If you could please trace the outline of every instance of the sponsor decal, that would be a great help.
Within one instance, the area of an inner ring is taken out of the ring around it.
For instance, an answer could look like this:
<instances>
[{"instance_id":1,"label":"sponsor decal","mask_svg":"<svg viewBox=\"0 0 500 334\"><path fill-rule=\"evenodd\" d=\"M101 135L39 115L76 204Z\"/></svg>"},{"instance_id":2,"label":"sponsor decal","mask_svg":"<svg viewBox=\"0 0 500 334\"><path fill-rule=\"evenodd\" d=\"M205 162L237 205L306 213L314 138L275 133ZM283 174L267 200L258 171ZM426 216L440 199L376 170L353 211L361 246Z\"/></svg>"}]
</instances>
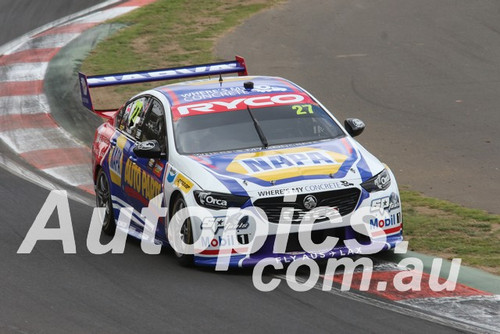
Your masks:
<instances>
[{"instance_id":1,"label":"sponsor decal","mask_svg":"<svg viewBox=\"0 0 500 334\"><path fill-rule=\"evenodd\" d=\"M162 192L162 188L160 183L153 178L153 177L130 160L128 160L125 166L124 182L146 199L151 200Z\"/></svg>"},{"instance_id":2,"label":"sponsor decal","mask_svg":"<svg viewBox=\"0 0 500 334\"><path fill-rule=\"evenodd\" d=\"M346 155L317 148L305 148L294 148L251 153L246 153L238 155L225 169L229 172L252 176L262 180L269 181L280 180L299 176L316 175L324 175L335 174L340 168L343 162L347 159Z\"/></svg>"},{"instance_id":3,"label":"sponsor decal","mask_svg":"<svg viewBox=\"0 0 500 334\"><path fill-rule=\"evenodd\" d=\"M255 85L255 87L251 91L263 93L278 92L285 92L290 90L284 87L278 87L267 85Z\"/></svg>"},{"instance_id":4,"label":"sponsor decal","mask_svg":"<svg viewBox=\"0 0 500 334\"><path fill-rule=\"evenodd\" d=\"M321 192L340 188L339 183L335 182L330 182L326 183L313 185L310 185L304 186L304 190L307 192Z\"/></svg>"},{"instance_id":5,"label":"sponsor decal","mask_svg":"<svg viewBox=\"0 0 500 334\"><path fill-rule=\"evenodd\" d=\"M226 226L226 230L238 230L236 231L244 230L248 229L249 225L249 223L248 219L240 219L237 223L235 222L229 222Z\"/></svg>"},{"instance_id":6,"label":"sponsor decal","mask_svg":"<svg viewBox=\"0 0 500 334\"><path fill-rule=\"evenodd\" d=\"M228 204L226 200L212 196L210 193L204 192L199 194L199 200L202 206L205 206L221 208L227 208Z\"/></svg>"},{"instance_id":7,"label":"sponsor decal","mask_svg":"<svg viewBox=\"0 0 500 334\"><path fill-rule=\"evenodd\" d=\"M312 253L298 252L292 252L285 254L287 255L279 256L274 258L277 263L290 263L294 261L301 260L311 259L312 260L322 259L336 257L340 257L356 255L363 254L361 247L357 247L352 249L350 248L336 250L332 250L327 252L316 252Z\"/></svg>"},{"instance_id":8,"label":"sponsor decal","mask_svg":"<svg viewBox=\"0 0 500 334\"><path fill-rule=\"evenodd\" d=\"M93 86L99 86L119 83L120 82L139 82L146 81L149 79L161 78L163 80L167 80L170 78L176 78L179 76L202 74L208 72L228 70L235 70L239 65L235 63L228 63L226 64L221 64L204 66L195 66L187 68L172 69L168 69L144 72L140 72L120 75L113 75L97 77L89 77L87 82Z\"/></svg>"},{"instance_id":9,"label":"sponsor decal","mask_svg":"<svg viewBox=\"0 0 500 334\"><path fill-rule=\"evenodd\" d=\"M244 245L250 244L249 243L249 235L247 234L238 234L237 237L238 243Z\"/></svg>"},{"instance_id":10,"label":"sponsor decal","mask_svg":"<svg viewBox=\"0 0 500 334\"><path fill-rule=\"evenodd\" d=\"M150 159L148 162L148 167L149 169L153 169L154 167L155 162L154 159Z\"/></svg>"},{"instance_id":11,"label":"sponsor decal","mask_svg":"<svg viewBox=\"0 0 500 334\"><path fill-rule=\"evenodd\" d=\"M179 94L181 99L185 102L190 102L202 100L230 97L248 95L252 92L247 90L242 87L230 87L228 88L208 89L204 90L192 91L185 93Z\"/></svg>"},{"instance_id":12,"label":"sponsor decal","mask_svg":"<svg viewBox=\"0 0 500 334\"><path fill-rule=\"evenodd\" d=\"M170 167L170 168L167 175L167 180L169 183L173 183L175 178L177 175L177 171L172 167Z\"/></svg>"},{"instance_id":13,"label":"sponsor decal","mask_svg":"<svg viewBox=\"0 0 500 334\"><path fill-rule=\"evenodd\" d=\"M401 213L396 213L398 214L393 214L391 215L387 218L382 219L374 218L370 219L370 225L371 229L386 229L390 227L399 226L401 223Z\"/></svg>"},{"instance_id":14,"label":"sponsor decal","mask_svg":"<svg viewBox=\"0 0 500 334\"><path fill-rule=\"evenodd\" d=\"M391 212L393 210L400 208L400 204L399 197L396 193L392 192L390 196L387 196L380 198L372 200L371 205L371 212L378 211L382 213L385 211Z\"/></svg>"},{"instance_id":15,"label":"sponsor decal","mask_svg":"<svg viewBox=\"0 0 500 334\"><path fill-rule=\"evenodd\" d=\"M182 191L185 193L188 193L192 188L193 187L193 183L186 178L186 177L181 174L178 174L173 183L176 186Z\"/></svg>"},{"instance_id":16,"label":"sponsor decal","mask_svg":"<svg viewBox=\"0 0 500 334\"><path fill-rule=\"evenodd\" d=\"M120 135L116 141L116 145L110 150L108 164L109 164L110 174L112 182L120 186L121 186L121 179L123 163L123 150L127 141L126 136Z\"/></svg>"},{"instance_id":17,"label":"sponsor decal","mask_svg":"<svg viewBox=\"0 0 500 334\"><path fill-rule=\"evenodd\" d=\"M102 164L104 158L107 151L110 146L109 140L107 136L104 133L98 132L95 139L93 146L93 153L98 164Z\"/></svg>"},{"instance_id":18,"label":"sponsor decal","mask_svg":"<svg viewBox=\"0 0 500 334\"><path fill-rule=\"evenodd\" d=\"M240 244L249 244L249 235L247 234L236 235L232 234L227 236L220 236L212 238L208 237L200 236L202 247L206 248L209 247L215 248L233 246L237 246Z\"/></svg>"},{"instance_id":19,"label":"sponsor decal","mask_svg":"<svg viewBox=\"0 0 500 334\"><path fill-rule=\"evenodd\" d=\"M328 182L326 183L309 185L303 186L289 187L277 189L266 190L258 191L258 197L264 197L279 196L306 193L320 192L337 189L341 189L343 184L338 182Z\"/></svg>"},{"instance_id":20,"label":"sponsor decal","mask_svg":"<svg viewBox=\"0 0 500 334\"><path fill-rule=\"evenodd\" d=\"M226 217L207 217L202 221L201 225L201 229L209 229L213 231L215 235L218 234L219 229L220 230L224 230L225 222Z\"/></svg>"},{"instance_id":21,"label":"sponsor decal","mask_svg":"<svg viewBox=\"0 0 500 334\"><path fill-rule=\"evenodd\" d=\"M296 186L298 187L292 187L277 189L268 190L258 191L258 196L261 197L290 195L295 194L299 194L304 192L304 187L302 186L303 187Z\"/></svg>"},{"instance_id":22,"label":"sponsor decal","mask_svg":"<svg viewBox=\"0 0 500 334\"><path fill-rule=\"evenodd\" d=\"M267 107L279 105L284 105L300 103L313 103L310 98L303 94L292 93L288 94L260 95L248 97L229 98L198 103L181 105L172 108L174 119L185 116L197 115L207 113L222 112L238 110L244 109L248 107Z\"/></svg>"},{"instance_id":23,"label":"sponsor decal","mask_svg":"<svg viewBox=\"0 0 500 334\"><path fill-rule=\"evenodd\" d=\"M249 228L249 224L248 219L241 219L237 222L234 218L229 220L224 216L218 217L207 217L202 221L201 225L201 229L209 229L213 231L216 236L220 230L226 231L232 231L236 230L238 232L242 230L245 230Z\"/></svg>"},{"instance_id":24,"label":"sponsor decal","mask_svg":"<svg viewBox=\"0 0 500 334\"><path fill-rule=\"evenodd\" d=\"M162 173L164 168L164 163L160 161L156 161L156 162L153 168L153 174L159 178L161 178Z\"/></svg>"},{"instance_id":25,"label":"sponsor decal","mask_svg":"<svg viewBox=\"0 0 500 334\"><path fill-rule=\"evenodd\" d=\"M194 102L204 100L208 100L220 98L224 98L242 96L246 96L258 93L290 92L293 90L283 87L279 87L267 85L255 85L255 87L251 90L246 89L242 86L238 86L223 88L202 89L194 91L190 91L178 94L180 100L184 103Z\"/></svg>"}]
</instances>

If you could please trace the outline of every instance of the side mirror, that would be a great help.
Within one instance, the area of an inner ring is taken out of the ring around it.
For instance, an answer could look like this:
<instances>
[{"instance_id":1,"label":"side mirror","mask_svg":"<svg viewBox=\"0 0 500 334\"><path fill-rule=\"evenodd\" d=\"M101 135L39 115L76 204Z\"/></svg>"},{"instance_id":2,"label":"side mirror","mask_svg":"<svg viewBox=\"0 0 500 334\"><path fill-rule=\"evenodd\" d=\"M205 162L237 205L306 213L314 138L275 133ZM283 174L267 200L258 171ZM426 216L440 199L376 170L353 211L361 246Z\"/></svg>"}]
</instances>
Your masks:
<instances>
[{"instance_id":1,"label":"side mirror","mask_svg":"<svg viewBox=\"0 0 500 334\"><path fill-rule=\"evenodd\" d=\"M345 120L344 125L347 132L353 137L360 135L364 130L365 126L364 122L359 119L355 118L349 118Z\"/></svg>"},{"instance_id":2,"label":"side mirror","mask_svg":"<svg viewBox=\"0 0 500 334\"><path fill-rule=\"evenodd\" d=\"M147 140L149 141L145 141L137 143L136 145L133 149L133 151L137 157L142 158L149 158L156 159L161 158L162 154L160 146L157 140Z\"/></svg>"}]
</instances>

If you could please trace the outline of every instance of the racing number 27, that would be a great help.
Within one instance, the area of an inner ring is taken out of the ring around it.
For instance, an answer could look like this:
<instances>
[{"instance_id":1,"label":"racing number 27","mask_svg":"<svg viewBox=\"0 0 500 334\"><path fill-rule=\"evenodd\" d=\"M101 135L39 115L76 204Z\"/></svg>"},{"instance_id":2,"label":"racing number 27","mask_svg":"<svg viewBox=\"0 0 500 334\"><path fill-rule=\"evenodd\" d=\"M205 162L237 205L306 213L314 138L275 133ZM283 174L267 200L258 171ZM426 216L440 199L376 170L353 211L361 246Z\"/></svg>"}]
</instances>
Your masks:
<instances>
[{"instance_id":1,"label":"racing number 27","mask_svg":"<svg viewBox=\"0 0 500 334\"><path fill-rule=\"evenodd\" d=\"M311 104L306 104L302 105L294 105L293 104L292 109L295 110L297 115L301 115L312 114L314 113Z\"/></svg>"}]
</instances>

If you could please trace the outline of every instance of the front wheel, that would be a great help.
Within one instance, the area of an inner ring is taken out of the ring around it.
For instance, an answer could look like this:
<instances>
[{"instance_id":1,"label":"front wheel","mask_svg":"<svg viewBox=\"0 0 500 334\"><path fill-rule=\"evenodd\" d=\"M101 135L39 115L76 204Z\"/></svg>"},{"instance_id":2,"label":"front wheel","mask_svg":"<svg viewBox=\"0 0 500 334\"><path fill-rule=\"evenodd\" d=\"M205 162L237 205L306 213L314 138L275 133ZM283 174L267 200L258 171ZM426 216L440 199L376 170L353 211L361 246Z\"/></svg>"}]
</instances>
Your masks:
<instances>
[{"instance_id":1,"label":"front wheel","mask_svg":"<svg viewBox=\"0 0 500 334\"><path fill-rule=\"evenodd\" d=\"M101 217L103 223L102 228L103 232L109 235L115 235L116 225L114 218L112 204L110 188L109 184L108 179L104 171L101 168L98 173L95 189L96 195L96 203L97 207L102 207L106 208L104 218Z\"/></svg>"},{"instance_id":2,"label":"front wheel","mask_svg":"<svg viewBox=\"0 0 500 334\"><path fill-rule=\"evenodd\" d=\"M176 215L176 213L183 209L187 207L185 202L183 198L179 196L175 202L173 206L172 215L171 219L183 219L182 225L180 231L180 235L178 236L185 244L192 245L193 243L193 232L192 223L190 218L183 215ZM191 254L184 254L177 252L174 248L174 251L180 265L185 266L191 266L194 260L194 256Z\"/></svg>"}]
</instances>

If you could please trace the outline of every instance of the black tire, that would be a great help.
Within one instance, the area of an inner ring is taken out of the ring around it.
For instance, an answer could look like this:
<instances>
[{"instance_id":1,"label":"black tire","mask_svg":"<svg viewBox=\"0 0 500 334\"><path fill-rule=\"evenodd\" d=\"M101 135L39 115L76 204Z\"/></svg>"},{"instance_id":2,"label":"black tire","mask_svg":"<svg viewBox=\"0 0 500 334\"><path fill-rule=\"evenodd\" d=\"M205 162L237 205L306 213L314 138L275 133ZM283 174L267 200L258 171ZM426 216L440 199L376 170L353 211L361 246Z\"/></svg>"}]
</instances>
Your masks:
<instances>
[{"instance_id":1,"label":"black tire","mask_svg":"<svg viewBox=\"0 0 500 334\"><path fill-rule=\"evenodd\" d=\"M105 216L103 220L102 231L107 234L113 236L116 230L116 225L113 212L111 196L110 188L108 179L104 171L100 169L97 176L95 189L96 195L96 203L97 207L105 207L106 209Z\"/></svg>"},{"instance_id":2,"label":"black tire","mask_svg":"<svg viewBox=\"0 0 500 334\"><path fill-rule=\"evenodd\" d=\"M181 233L180 237L186 244L193 245L193 233L191 219L187 218L183 223L181 229ZM180 265L185 267L192 266L194 262L194 256L191 254L184 254L177 252L174 248L174 252ZM186 204L181 195L175 201L173 206L172 213L173 218L177 212L184 208L186 208Z\"/></svg>"}]
</instances>

